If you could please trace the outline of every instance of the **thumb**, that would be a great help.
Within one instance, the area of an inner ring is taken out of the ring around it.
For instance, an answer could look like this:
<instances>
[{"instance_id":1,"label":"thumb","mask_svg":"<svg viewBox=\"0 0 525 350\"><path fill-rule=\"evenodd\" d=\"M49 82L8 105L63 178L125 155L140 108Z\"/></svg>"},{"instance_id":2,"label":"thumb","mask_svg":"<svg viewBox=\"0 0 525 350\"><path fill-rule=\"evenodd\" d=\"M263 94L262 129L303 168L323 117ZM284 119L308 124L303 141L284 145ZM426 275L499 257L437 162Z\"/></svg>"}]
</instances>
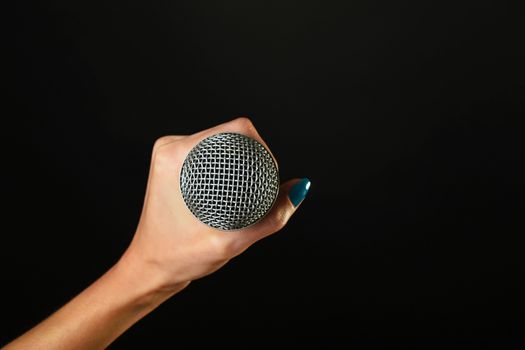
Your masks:
<instances>
[{"instance_id":1,"label":"thumb","mask_svg":"<svg viewBox=\"0 0 525 350\"><path fill-rule=\"evenodd\" d=\"M250 245L259 240L282 229L307 195L309 189L311 184L310 180L306 178L298 179L296 178L281 184L279 195L271 211L259 222L238 232L239 238L243 240L244 245Z\"/></svg>"}]
</instances>

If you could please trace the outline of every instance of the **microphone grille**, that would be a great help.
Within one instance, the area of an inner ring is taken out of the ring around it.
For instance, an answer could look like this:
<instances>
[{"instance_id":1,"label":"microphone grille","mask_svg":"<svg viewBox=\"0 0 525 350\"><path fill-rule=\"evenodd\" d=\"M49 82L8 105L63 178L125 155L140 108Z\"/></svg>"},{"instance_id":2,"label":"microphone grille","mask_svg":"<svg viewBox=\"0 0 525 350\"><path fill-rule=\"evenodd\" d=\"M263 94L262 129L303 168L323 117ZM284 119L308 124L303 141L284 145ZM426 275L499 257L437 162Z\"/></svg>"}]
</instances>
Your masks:
<instances>
[{"instance_id":1,"label":"microphone grille","mask_svg":"<svg viewBox=\"0 0 525 350\"><path fill-rule=\"evenodd\" d=\"M258 221L268 213L276 199L279 189L279 178L277 166L269 151L261 144L252 138L236 133L220 133L202 140L188 154L183 164L180 176L181 192L186 205L193 215L206 224L212 227L223 230L234 230L248 226Z\"/></svg>"}]
</instances>

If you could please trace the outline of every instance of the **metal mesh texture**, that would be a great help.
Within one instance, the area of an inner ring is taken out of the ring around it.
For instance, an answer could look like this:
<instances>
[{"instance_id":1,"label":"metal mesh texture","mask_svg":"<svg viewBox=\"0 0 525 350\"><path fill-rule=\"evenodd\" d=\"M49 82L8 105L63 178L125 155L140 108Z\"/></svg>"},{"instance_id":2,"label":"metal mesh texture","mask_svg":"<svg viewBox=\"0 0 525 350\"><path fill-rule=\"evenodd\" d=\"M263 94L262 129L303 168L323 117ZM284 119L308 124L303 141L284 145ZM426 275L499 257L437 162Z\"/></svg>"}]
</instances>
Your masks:
<instances>
[{"instance_id":1,"label":"metal mesh texture","mask_svg":"<svg viewBox=\"0 0 525 350\"><path fill-rule=\"evenodd\" d=\"M187 156L182 167L180 178L181 191L185 202L190 211L202 222L212 227L223 230L234 230L249 226L264 217L271 208L277 196L279 189L279 177L276 163L266 148L254 139L235 133L219 133L203 140L192 149Z\"/></svg>"}]
</instances>

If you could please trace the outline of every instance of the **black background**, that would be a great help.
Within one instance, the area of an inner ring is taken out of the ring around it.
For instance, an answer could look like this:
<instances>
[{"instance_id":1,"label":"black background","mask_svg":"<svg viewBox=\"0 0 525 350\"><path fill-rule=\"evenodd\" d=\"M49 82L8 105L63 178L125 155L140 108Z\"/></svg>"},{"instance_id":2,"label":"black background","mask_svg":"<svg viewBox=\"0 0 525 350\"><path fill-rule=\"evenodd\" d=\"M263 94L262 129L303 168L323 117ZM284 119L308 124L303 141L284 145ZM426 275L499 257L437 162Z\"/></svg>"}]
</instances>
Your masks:
<instances>
[{"instance_id":1,"label":"black background","mask_svg":"<svg viewBox=\"0 0 525 350\"><path fill-rule=\"evenodd\" d=\"M137 324L110 347L116 349L185 347L216 343L249 348L258 344L367 348L394 347L459 348L517 348L523 345L523 247L518 240L523 233L523 130L517 122L525 116L524 6L522 1L408 1L169 1L74 1L16 2L14 26L17 82L11 90L16 108L8 113L2 132L5 167L2 173L2 231L1 240L2 304L0 342L4 343L31 327L85 288L115 262L131 240L141 210L152 144L161 135L192 133L239 116L249 116L280 162L282 179L306 176L312 180L311 192L288 226L276 235L260 242L216 273L194 283Z\"/></svg>"}]
</instances>

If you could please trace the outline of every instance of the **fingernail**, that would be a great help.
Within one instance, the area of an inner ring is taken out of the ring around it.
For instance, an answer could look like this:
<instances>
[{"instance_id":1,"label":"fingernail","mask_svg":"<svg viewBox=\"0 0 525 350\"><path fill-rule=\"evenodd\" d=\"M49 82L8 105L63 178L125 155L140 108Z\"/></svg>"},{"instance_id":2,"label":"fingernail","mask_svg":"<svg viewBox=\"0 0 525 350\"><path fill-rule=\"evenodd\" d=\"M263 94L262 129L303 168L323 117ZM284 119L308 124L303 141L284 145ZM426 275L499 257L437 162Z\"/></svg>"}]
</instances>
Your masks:
<instances>
[{"instance_id":1,"label":"fingernail","mask_svg":"<svg viewBox=\"0 0 525 350\"><path fill-rule=\"evenodd\" d=\"M310 180L308 178L304 178L299 181L299 182L292 186L288 194L288 196L294 207L296 207L303 201L307 194L311 184Z\"/></svg>"}]
</instances>

